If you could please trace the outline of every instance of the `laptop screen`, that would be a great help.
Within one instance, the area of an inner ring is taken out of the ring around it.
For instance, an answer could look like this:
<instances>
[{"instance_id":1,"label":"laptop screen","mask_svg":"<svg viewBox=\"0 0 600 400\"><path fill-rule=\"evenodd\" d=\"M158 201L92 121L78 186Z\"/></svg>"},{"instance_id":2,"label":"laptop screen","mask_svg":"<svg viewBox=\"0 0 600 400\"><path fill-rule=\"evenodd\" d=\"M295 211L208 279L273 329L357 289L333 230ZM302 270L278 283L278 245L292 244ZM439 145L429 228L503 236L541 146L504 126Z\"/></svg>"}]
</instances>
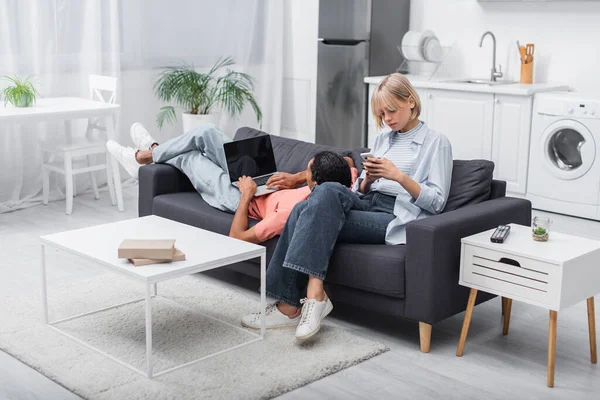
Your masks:
<instances>
[{"instance_id":1,"label":"laptop screen","mask_svg":"<svg viewBox=\"0 0 600 400\"><path fill-rule=\"evenodd\" d=\"M270 138L271 137L267 135L236 141L225 143L224 148L231 182L236 182L240 177L244 176L256 177L277 172L274 155Z\"/></svg>"}]
</instances>

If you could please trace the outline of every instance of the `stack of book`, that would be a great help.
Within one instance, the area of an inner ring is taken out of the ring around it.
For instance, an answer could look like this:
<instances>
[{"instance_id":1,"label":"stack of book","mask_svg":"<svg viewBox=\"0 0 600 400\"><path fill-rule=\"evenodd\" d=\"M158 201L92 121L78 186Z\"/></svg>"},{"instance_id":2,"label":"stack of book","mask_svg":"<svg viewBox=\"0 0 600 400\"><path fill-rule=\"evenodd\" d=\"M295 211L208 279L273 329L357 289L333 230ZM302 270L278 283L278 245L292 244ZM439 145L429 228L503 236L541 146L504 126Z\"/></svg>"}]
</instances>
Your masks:
<instances>
[{"instance_id":1,"label":"stack of book","mask_svg":"<svg viewBox=\"0 0 600 400\"><path fill-rule=\"evenodd\" d=\"M174 261L185 261L185 255L182 251L175 247L175 239L124 239L118 249L118 257L127 260L135 266L140 266L152 264L173 262Z\"/></svg>"}]
</instances>

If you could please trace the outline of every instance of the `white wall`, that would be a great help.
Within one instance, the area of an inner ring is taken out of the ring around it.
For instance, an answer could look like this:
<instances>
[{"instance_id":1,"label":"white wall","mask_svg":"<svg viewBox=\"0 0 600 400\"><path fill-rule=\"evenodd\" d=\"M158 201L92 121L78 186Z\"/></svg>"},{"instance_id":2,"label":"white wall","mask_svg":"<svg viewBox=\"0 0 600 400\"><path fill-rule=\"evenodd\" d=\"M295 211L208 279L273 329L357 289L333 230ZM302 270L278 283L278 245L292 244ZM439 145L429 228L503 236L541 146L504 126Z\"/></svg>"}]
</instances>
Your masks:
<instances>
[{"instance_id":1,"label":"white wall","mask_svg":"<svg viewBox=\"0 0 600 400\"><path fill-rule=\"evenodd\" d=\"M317 51L318 16L318 0L285 0L285 6L284 17L285 21L284 44L284 70L282 112L282 136L288 137L311 142L315 142L316 105Z\"/></svg>"},{"instance_id":2,"label":"white wall","mask_svg":"<svg viewBox=\"0 0 600 400\"><path fill-rule=\"evenodd\" d=\"M492 42L488 36L480 50L479 43L482 34L490 29L497 37L497 63L501 64L506 78L519 80L520 64L516 42L535 44L534 82L558 82L568 84L577 91L600 95L600 2L583 2L579 1L479 3L475 0L411 0L411 30L432 29L443 43L455 43L450 58L450 70L462 77L489 77L492 61Z\"/></svg>"}]
</instances>

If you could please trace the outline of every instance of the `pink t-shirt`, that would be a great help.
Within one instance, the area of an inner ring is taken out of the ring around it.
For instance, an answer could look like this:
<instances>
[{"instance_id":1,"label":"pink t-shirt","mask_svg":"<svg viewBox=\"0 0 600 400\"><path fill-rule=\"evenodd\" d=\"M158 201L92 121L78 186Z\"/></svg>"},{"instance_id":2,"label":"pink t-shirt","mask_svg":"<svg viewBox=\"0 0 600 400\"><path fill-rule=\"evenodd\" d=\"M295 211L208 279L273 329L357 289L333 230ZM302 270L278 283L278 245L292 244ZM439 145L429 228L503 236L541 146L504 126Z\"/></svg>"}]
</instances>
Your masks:
<instances>
[{"instance_id":1,"label":"pink t-shirt","mask_svg":"<svg viewBox=\"0 0 600 400\"><path fill-rule=\"evenodd\" d=\"M290 214L295 205L302 201L307 199L311 192L307 186L295 189L288 189L276 191L270 194L256 197L253 198L249 205L248 216L261 221L255 225L255 233L258 239L263 242L281 233ZM358 174L357 168L351 168L352 180L352 185L357 178Z\"/></svg>"}]
</instances>

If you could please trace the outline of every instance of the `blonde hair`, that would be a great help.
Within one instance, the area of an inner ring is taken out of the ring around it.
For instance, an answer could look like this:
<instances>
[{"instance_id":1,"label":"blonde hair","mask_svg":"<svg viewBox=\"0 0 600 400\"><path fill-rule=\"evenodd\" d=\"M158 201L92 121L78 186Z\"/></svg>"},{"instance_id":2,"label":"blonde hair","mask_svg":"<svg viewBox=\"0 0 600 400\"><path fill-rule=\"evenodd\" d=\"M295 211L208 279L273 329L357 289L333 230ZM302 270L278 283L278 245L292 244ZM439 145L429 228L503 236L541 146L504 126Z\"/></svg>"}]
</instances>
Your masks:
<instances>
[{"instance_id":1,"label":"blonde hair","mask_svg":"<svg viewBox=\"0 0 600 400\"><path fill-rule=\"evenodd\" d=\"M407 78L403 75L399 73L394 73L384 78L377 86L371 98L371 108L376 124L378 128L383 128L384 124L383 117L383 111L386 110L393 112L404 106L399 102L414 100L414 106L411 115L411 120L419 117L421 110L421 104L419 96Z\"/></svg>"}]
</instances>

